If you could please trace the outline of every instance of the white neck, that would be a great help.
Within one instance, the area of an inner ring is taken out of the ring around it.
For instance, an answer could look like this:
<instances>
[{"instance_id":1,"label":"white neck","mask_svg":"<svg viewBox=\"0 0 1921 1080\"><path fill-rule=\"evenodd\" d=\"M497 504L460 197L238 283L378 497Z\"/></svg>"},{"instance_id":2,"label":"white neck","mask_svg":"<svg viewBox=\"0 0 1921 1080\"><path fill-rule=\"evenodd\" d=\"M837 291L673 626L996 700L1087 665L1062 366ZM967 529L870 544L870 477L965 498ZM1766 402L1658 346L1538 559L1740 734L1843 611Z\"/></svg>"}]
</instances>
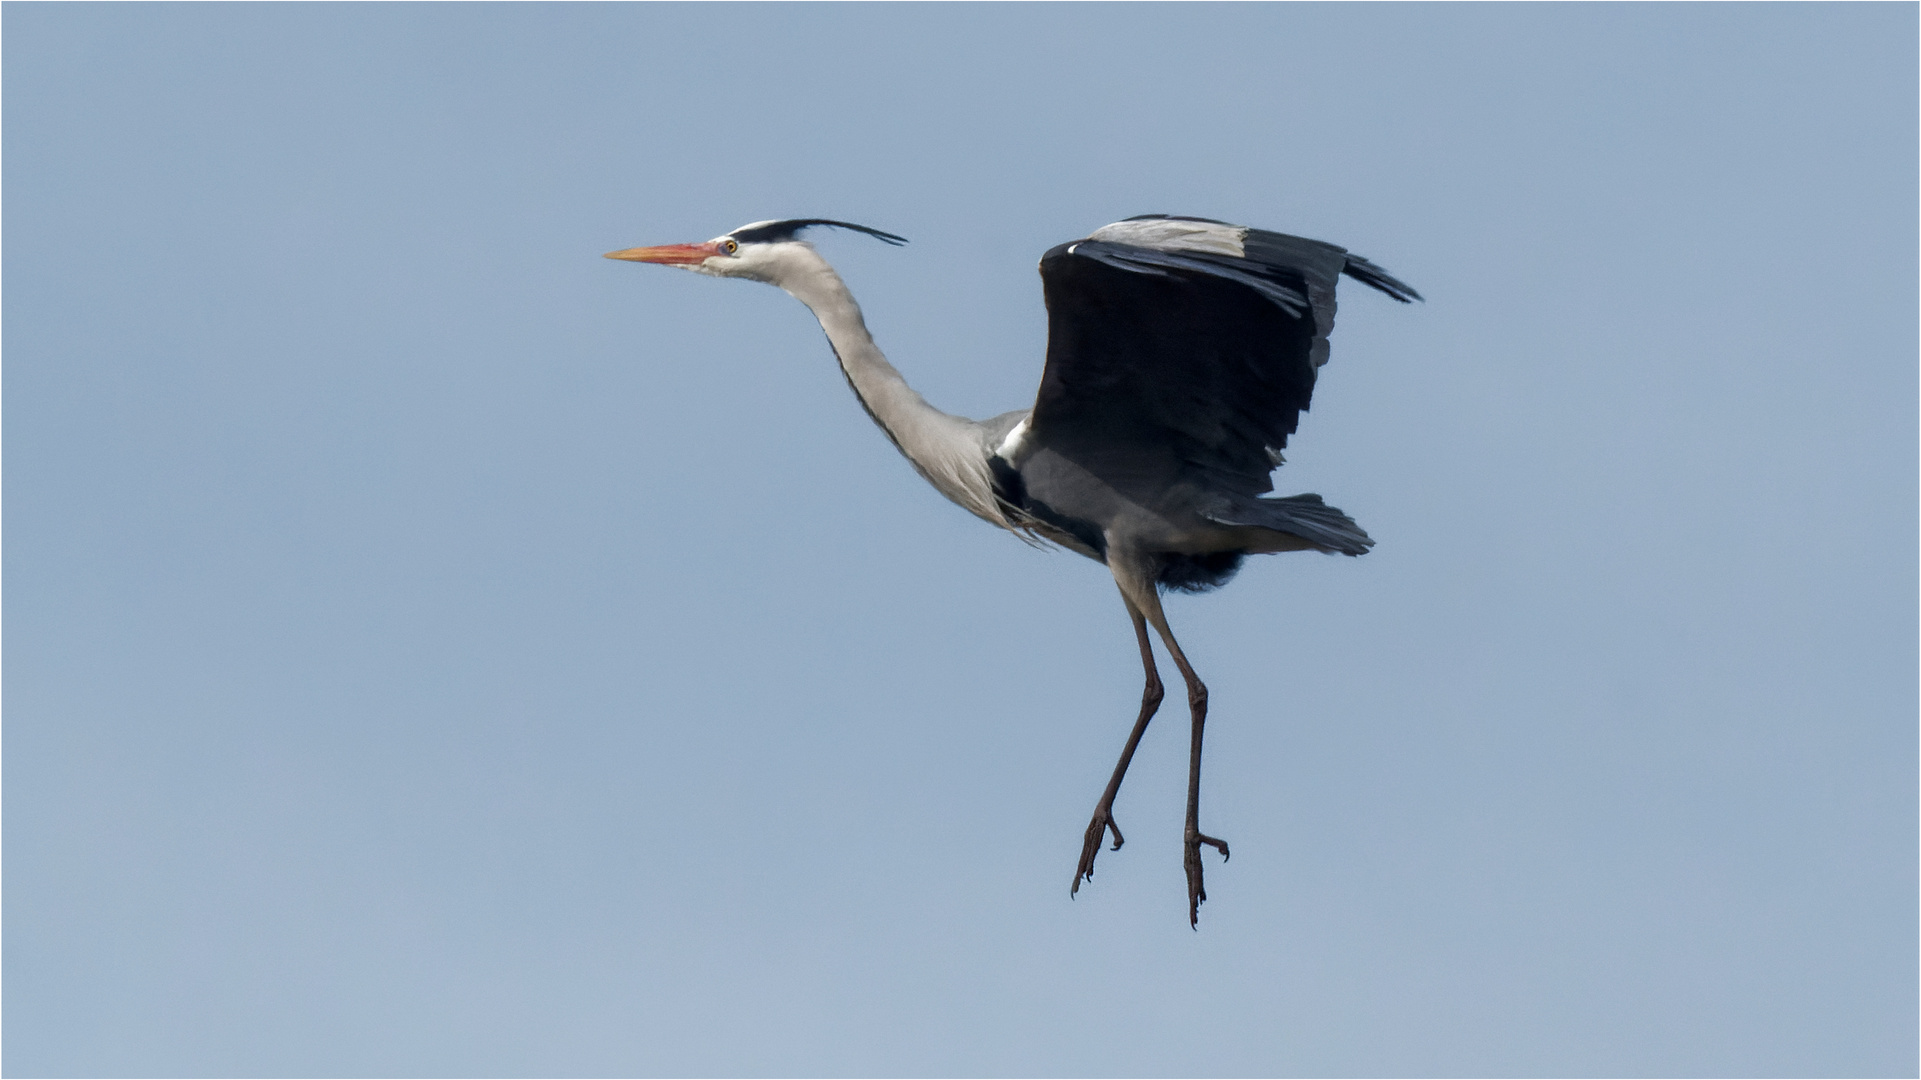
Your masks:
<instances>
[{"instance_id":1,"label":"white neck","mask_svg":"<svg viewBox=\"0 0 1921 1080\"><path fill-rule=\"evenodd\" d=\"M976 422L937 410L915 391L875 344L856 301L834 269L807 244L783 245L778 272L766 278L807 305L818 319L840 363L843 373L866 410L923 477L953 502L996 525L1008 527L994 498L987 457L991 453Z\"/></svg>"}]
</instances>

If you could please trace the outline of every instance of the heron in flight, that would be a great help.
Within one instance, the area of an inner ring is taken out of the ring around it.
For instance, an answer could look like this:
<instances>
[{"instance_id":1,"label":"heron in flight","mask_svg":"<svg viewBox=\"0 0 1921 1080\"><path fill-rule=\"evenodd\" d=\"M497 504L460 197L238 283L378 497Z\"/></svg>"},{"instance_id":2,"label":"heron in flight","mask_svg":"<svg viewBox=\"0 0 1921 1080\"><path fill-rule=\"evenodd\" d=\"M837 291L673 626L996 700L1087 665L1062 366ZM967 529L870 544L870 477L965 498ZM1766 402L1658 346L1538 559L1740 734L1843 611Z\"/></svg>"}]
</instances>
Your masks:
<instances>
[{"instance_id":1,"label":"heron in flight","mask_svg":"<svg viewBox=\"0 0 1921 1080\"><path fill-rule=\"evenodd\" d=\"M995 526L1080 553L1109 567L1132 624L1146 676L1140 711L1086 831L1070 895L1089 880L1104 836L1124 844L1112 808L1132 757L1164 695L1147 629L1151 625L1185 682L1192 722L1183 857L1192 927L1205 896L1201 847L1211 846L1227 859L1229 845L1199 828L1200 771L1208 692L1171 631L1160 600L1162 591L1202 592L1226 584L1249 554L1307 550L1360 556L1374 543L1352 519L1314 494L1263 498L1328 355L1338 278L1344 274L1405 303L1420 295L1373 263L1332 244L1195 217L1145 215L1114 223L1048 251L1039 262L1050 326L1044 369L1034 406L978 421L937 410L912 389L876 345L846 284L801 234L816 226L853 230L899 246L905 239L867 226L824 219L765 220L706 242L626 249L605 256L778 285L813 311L861 405L917 471L944 496Z\"/></svg>"}]
</instances>

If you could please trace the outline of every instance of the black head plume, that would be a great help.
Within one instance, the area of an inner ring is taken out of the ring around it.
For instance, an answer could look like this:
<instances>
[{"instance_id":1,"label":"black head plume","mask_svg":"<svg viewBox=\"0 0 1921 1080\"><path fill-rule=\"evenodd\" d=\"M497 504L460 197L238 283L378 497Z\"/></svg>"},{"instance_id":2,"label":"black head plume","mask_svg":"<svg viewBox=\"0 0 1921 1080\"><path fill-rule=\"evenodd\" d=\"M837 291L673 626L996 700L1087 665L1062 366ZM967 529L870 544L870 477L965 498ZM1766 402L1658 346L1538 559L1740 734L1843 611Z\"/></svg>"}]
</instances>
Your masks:
<instances>
[{"instance_id":1,"label":"black head plume","mask_svg":"<svg viewBox=\"0 0 1921 1080\"><path fill-rule=\"evenodd\" d=\"M908 242L905 238L862 225L829 219L792 219L788 220L766 222L738 229L728 235L743 243L771 243L795 239L801 230L816 226L827 226L855 231L867 234L895 246L903 245Z\"/></svg>"}]
</instances>

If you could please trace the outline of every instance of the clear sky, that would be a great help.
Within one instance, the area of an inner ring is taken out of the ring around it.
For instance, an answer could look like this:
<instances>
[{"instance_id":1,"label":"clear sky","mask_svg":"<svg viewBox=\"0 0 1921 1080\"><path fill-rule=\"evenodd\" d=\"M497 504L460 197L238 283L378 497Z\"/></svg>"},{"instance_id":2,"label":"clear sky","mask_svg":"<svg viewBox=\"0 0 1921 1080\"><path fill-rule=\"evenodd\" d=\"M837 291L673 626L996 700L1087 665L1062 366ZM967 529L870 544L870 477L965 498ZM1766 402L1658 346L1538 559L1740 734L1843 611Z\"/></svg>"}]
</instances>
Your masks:
<instances>
[{"instance_id":1,"label":"clear sky","mask_svg":"<svg viewBox=\"0 0 1921 1080\"><path fill-rule=\"evenodd\" d=\"M46 6L5 7L5 1070L12 1075L972 1074L1911 1075L1916 1071L1916 6ZM1258 558L1223 593L1170 600L1170 617L1214 693L1203 820L1234 846L1190 932L1179 860L1187 730L1177 707L1150 730L1116 810L1130 842L1069 902L1081 832L1133 716L1140 676L1124 612L1102 567L993 532L929 490L860 411L806 309L773 289L600 259L621 246L703 240L757 218L838 216L909 236L909 247L823 236L892 358L937 406L980 417L1031 403L1046 336L1035 262L1047 247L1143 212L1195 213L1330 240L1378 261L1429 297L1411 308L1349 286L1327 368L1276 487L1325 494L1380 541L1367 558Z\"/></svg>"}]
</instances>

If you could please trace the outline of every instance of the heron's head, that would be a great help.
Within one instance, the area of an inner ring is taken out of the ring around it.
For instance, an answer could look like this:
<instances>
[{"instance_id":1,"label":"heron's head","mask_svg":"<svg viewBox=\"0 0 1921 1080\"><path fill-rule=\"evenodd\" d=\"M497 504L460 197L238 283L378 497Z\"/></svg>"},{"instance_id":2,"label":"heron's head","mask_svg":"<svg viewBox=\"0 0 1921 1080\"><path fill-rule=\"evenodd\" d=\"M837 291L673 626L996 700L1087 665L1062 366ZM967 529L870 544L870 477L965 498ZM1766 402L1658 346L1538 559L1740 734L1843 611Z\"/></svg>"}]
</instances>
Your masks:
<instances>
[{"instance_id":1,"label":"heron's head","mask_svg":"<svg viewBox=\"0 0 1921 1080\"><path fill-rule=\"evenodd\" d=\"M829 226L862 232L894 245L906 244L906 239L865 226L826 219L796 219L750 223L707 242L634 248L607 253L606 258L673 266L713 276L745 278L777 284L798 268L820 264L810 244L799 238L800 231L814 226Z\"/></svg>"}]
</instances>

